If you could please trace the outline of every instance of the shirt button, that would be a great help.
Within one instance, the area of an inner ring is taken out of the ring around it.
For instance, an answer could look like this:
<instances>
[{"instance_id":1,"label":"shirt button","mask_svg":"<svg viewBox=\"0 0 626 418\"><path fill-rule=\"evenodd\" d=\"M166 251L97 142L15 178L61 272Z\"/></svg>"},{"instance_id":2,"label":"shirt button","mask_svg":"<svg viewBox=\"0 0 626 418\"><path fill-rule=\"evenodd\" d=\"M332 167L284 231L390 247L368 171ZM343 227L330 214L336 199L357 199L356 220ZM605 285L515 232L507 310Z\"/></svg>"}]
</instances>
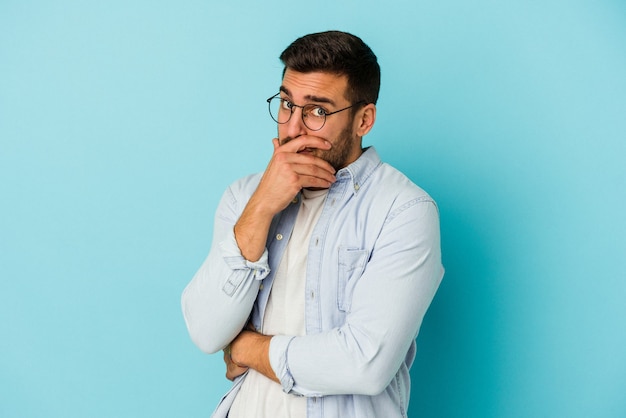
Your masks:
<instances>
[{"instance_id":1,"label":"shirt button","mask_svg":"<svg viewBox=\"0 0 626 418\"><path fill-rule=\"evenodd\" d=\"M259 290L263 290L264 286L265 285L261 284L260 283Z\"/></svg>"},{"instance_id":2,"label":"shirt button","mask_svg":"<svg viewBox=\"0 0 626 418\"><path fill-rule=\"evenodd\" d=\"M294 204L298 202L298 197L296 197L292 200L292 204L293 202Z\"/></svg>"},{"instance_id":3,"label":"shirt button","mask_svg":"<svg viewBox=\"0 0 626 418\"><path fill-rule=\"evenodd\" d=\"M358 191L360 188L359 184L355 184L354 189Z\"/></svg>"},{"instance_id":4,"label":"shirt button","mask_svg":"<svg viewBox=\"0 0 626 418\"><path fill-rule=\"evenodd\" d=\"M283 239L283 235L279 233L279 234L276 235L276 239L280 241L281 240Z\"/></svg>"}]
</instances>

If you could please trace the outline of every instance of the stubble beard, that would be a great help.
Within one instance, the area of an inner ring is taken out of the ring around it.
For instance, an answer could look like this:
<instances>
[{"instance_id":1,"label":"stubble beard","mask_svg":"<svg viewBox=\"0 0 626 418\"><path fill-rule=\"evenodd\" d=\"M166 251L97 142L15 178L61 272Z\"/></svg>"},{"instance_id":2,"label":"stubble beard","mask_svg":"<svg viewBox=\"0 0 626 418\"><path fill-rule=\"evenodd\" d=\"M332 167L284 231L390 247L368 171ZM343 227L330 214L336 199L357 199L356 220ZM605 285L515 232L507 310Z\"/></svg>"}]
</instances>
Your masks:
<instances>
[{"instance_id":1,"label":"stubble beard","mask_svg":"<svg viewBox=\"0 0 626 418\"><path fill-rule=\"evenodd\" d=\"M326 161L337 171L347 166L349 156L353 153L353 149L356 145L356 139L353 133L352 126L350 125L344 128L337 139L333 143L331 150L315 150L314 155L318 156Z\"/></svg>"},{"instance_id":2,"label":"stubble beard","mask_svg":"<svg viewBox=\"0 0 626 418\"><path fill-rule=\"evenodd\" d=\"M330 150L313 149L312 152L313 155L326 161L337 171L347 166L349 162L348 159L353 152L354 147L359 146L358 141L352 129L352 125L347 125L340 133L338 138L333 142ZM282 145L292 140L294 138L286 138L280 141Z\"/></svg>"}]
</instances>

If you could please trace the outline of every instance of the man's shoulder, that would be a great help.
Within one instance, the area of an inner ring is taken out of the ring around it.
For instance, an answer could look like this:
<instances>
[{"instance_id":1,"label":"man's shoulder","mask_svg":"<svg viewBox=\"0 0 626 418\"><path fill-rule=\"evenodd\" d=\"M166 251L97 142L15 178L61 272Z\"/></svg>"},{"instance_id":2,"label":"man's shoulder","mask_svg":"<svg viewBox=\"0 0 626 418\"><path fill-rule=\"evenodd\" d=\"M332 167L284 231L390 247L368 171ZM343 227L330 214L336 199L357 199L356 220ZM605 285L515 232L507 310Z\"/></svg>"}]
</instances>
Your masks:
<instances>
[{"instance_id":1,"label":"man's shoulder","mask_svg":"<svg viewBox=\"0 0 626 418\"><path fill-rule=\"evenodd\" d=\"M387 196L389 198L395 200L409 200L416 199L428 201L433 201L432 197L405 174L395 167L385 162L381 162L380 166L372 176L371 181L371 189L376 193L377 197Z\"/></svg>"},{"instance_id":2,"label":"man's shoulder","mask_svg":"<svg viewBox=\"0 0 626 418\"><path fill-rule=\"evenodd\" d=\"M261 179L263 173L254 173L241 178L233 182L228 186L228 190L234 195L238 197L243 197L252 195L256 189Z\"/></svg>"},{"instance_id":3,"label":"man's shoulder","mask_svg":"<svg viewBox=\"0 0 626 418\"><path fill-rule=\"evenodd\" d=\"M362 191L375 198L375 200L381 203L390 201L396 203L404 201L417 199L422 200L432 200L428 193L409 178L408 176L398 169L380 158L374 146L366 148L360 159L353 165L350 171L353 173L353 179L358 185L354 187L360 188L364 186Z\"/></svg>"}]
</instances>

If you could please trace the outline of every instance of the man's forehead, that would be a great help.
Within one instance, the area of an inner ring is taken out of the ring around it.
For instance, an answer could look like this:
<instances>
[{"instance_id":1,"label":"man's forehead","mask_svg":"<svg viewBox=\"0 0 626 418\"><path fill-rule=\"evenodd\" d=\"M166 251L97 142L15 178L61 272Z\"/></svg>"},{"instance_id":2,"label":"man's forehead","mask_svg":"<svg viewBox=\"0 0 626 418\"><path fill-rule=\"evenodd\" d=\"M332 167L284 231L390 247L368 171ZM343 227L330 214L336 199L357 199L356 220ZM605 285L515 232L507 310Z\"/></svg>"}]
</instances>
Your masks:
<instances>
[{"instance_id":1,"label":"man's forehead","mask_svg":"<svg viewBox=\"0 0 626 418\"><path fill-rule=\"evenodd\" d=\"M326 72L313 72L301 73L287 68L284 74L280 90L295 100L298 99L319 102L327 102L333 104L346 98L347 80L347 76Z\"/></svg>"}]
</instances>

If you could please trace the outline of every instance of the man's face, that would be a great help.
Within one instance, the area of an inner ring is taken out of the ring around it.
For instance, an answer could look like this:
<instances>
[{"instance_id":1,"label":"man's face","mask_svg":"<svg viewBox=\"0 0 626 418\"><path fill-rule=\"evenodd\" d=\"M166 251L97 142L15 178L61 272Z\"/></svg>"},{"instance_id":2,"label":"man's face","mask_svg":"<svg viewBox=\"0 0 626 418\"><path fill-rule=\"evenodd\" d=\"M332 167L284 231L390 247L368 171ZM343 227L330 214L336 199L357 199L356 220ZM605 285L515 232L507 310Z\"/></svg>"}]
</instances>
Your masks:
<instances>
[{"instance_id":1,"label":"man's face","mask_svg":"<svg viewBox=\"0 0 626 418\"><path fill-rule=\"evenodd\" d=\"M310 130L303 122L300 108L296 108L289 121L283 124L278 124L278 137L281 145L301 135L308 135L323 138L332 144L331 150L308 149L302 152L308 152L327 161L337 170L341 169L356 160L362 152L360 138L355 135L354 119L351 109L328 116L324 125L320 130L314 131ZM302 73L287 69L284 75L280 91L281 97L299 106L310 104L321 105L328 113L353 105L345 97L347 86L347 77L322 72Z\"/></svg>"}]
</instances>

